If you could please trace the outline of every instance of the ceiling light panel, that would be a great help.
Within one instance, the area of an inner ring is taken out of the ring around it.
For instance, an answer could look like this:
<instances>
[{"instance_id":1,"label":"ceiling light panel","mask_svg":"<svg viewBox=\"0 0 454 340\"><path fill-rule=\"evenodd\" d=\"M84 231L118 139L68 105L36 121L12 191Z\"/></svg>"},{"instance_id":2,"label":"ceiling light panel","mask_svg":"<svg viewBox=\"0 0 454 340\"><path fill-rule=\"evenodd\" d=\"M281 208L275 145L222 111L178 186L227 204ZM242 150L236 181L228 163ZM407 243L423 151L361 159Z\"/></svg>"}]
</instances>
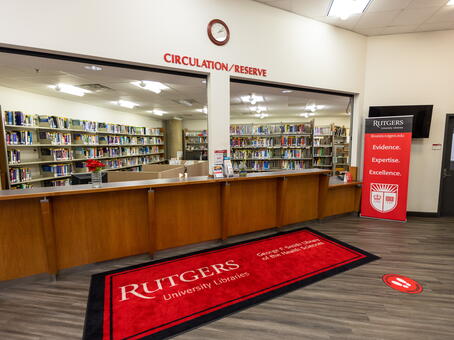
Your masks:
<instances>
[{"instance_id":1,"label":"ceiling light panel","mask_svg":"<svg viewBox=\"0 0 454 340\"><path fill-rule=\"evenodd\" d=\"M163 90L166 90L170 88L159 82L144 80L140 80L142 81L137 81L131 82L131 84L138 87L155 93L158 94Z\"/></svg>"},{"instance_id":2,"label":"ceiling light panel","mask_svg":"<svg viewBox=\"0 0 454 340\"><path fill-rule=\"evenodd\" d=\"M264 100L263 96L259 96L254 94L252 94L245 96L241 96L241 101L244 103L249 103L253 105L254 105L259 102L263 102Z\"/></svg>"},{"instance_id":3,"label":"ceiling light panel","mask_svg":"<svg viewBox=\"0 0 454 340\"><path fill-rule=\"evenodd\" d=\"M115 104L122 107L132 109L139 105L136 103L130 101L124 100L119 100L116 102L112 102Z\"/></svg>"},{"instance_id":4,"label":"ceiling light panel","mask_svg":"<svg viewBox=\"0 0 454 340\"><path fill-rule=\"evenodd\" d=\"M372 0L333 0L333 1L328 13L328 16L337 17L343 20L348 19L351 15L356 14L362 13L366 8L371 1Z\"/></svg>"},{"instance_id":5,"label":"ceiling light panel","mask_svg":"<svg viewBox=\"0 0 454 340\"><path fill-rule=\"evenodd\" d=\"M152 110L146 112L151 113L158 116L162 116L168 112L166 112L161 110L155 109L153 110Z\"/></svg>"},{"instance_id":6,"label":"ceiling light panel","mask_svg":"<svg viewBox=\"0 0 454 340\"><path fill-rule=\"evenodd\" d=\"M255 112L260 113L267 110L267 108L263 106L255 106L248 108L251 110L249 111L253 111Z\"/></svg>"},{"instance_id":7,"label":"ceiling light panel","mask_svg":"<svg viewBox=\"0 0 454 340\"><path fill-rule=\"evenodd\" d=\"M84 66L85 69L93 71L101 71L102 69L102 67L94 65L88 65Z\"/></svg>"},{"instance_id":8,"label":"ceiling light panel","mask_svg":"<svg viewBox=\"0 0 454 340\"><path fill-rule=\"evenodd\" d=\"M196 111L202 113L207 114L208 112L208 110L206 106L201 109L196 109Z\"/></svg>"},{"instance_id":9,"label":"ceiling light panel","mask_svg":"<svg viewBox=\"0 0 454 340\"><path fill-rule=\"evenodd\" d=\"M80 88L76 86L60 83L61 84L51 85L49 87L59 92L60 92L73 95L82 97L83 96L88 93L91 93L91 91Z\"/></svg>"},{"instance_id":10,"label":"ceiling light panel","mask_svg":"<svg viewBox=\"0 0 454 340\"><path fill-rule=\"evenodd\" d=\"M262 119L269 116L269 114L263 113L258 113L254 115L256 117Z\"/></svg>"}]
</instances>

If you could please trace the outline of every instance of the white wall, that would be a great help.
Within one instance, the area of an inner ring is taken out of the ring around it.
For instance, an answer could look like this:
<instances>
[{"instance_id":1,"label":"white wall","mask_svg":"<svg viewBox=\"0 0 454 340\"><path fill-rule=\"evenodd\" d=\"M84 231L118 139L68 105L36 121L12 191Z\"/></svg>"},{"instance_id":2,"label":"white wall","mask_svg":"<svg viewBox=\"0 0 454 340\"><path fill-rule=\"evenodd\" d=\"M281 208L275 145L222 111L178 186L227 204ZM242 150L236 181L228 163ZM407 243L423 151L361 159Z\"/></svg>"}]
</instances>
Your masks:
<instances>
[{"instance_id":1,"label":"white wall","mask_svg":"<svg viewBox=\"0 0 454 340\"><path fill-rule=\"evenodd\" d=\"M341 29L249 0L136 0L132 1L116 0L80 0L76 1L46 0L35 1L23 0L6 1L0 0L2 19L0 23L0 45L12 45L104 58L164 67L169 67L162 58L166 52L268 69L269 76L265 80L277 83L282 83L354 93L363 92L366 40L364 36ZM209 104L209 114L218 115L210 122L209 141L218 147L229 148L228 134L225 130L228 111L223 95L217 99L214 95ZM206 34L208 21L219 17L229 25L232 37L226 46L218 47L211 43ZM229 82L228 77L214 77L213 82ZM237 74L230 74L237 77L252 78L257 77ZM187 70L202 71L189 67L178 66ZM219 84L212 87L221 88L226 84ZM222 124L214 123L218 119Z\"/></svg>"},{"instance_id":2,"label":"white wall","mask_svg":"<svg viewBox=\"0 0 454 340\"><path fill-rule=\"evenodd\" d=\"M70 118L75 118L102 122L137 126L156 127L162 127L162 121L147 117L148 116L134 114L129 112L125 112L84 104L49 96L40 95L32 93L4 87L0 87L0 103L2 111L21 111L25 113L62 116Z\"/></svg>"},{"instance_id":3,"label":"white wall","mask_svg":"<svg viewBox=\"0 0 454 340\"><path fill-rule=\"evenodd\" d=\"M442 158L442 150L432 150L432 144L443 143L446 113L454 113L454 31L440 31L433 32L375 37L368 38L368 46L364 106L363 115L367 116L369 106L378 105L407 105L430 104L434 105L430 135L429 139L414 139L412 145L410 174L408 211L436 212L438 207L438 201L440 174Z\"/></svg>"}]
</instances>

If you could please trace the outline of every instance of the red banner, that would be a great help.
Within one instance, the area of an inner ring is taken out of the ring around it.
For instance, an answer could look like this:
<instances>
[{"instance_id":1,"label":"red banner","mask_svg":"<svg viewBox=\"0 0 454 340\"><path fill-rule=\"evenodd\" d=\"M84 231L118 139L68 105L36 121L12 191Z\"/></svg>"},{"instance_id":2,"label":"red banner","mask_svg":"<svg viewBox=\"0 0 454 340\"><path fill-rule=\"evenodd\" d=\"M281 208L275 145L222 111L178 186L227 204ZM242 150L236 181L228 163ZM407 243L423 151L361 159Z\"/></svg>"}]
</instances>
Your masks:
<instances>
[{"instance_id":1,"label":"red banner","mask_svg":"<svg viewBox=\"0 0 454 340\"><path fill-rule=\"evenodd\" d=\"M408 182L412 132L412 116L397 116L394 117L366 118L364 153L363 182L361 210L361 216L402 221L406 221Z\"/></svg>"}]
</instances>

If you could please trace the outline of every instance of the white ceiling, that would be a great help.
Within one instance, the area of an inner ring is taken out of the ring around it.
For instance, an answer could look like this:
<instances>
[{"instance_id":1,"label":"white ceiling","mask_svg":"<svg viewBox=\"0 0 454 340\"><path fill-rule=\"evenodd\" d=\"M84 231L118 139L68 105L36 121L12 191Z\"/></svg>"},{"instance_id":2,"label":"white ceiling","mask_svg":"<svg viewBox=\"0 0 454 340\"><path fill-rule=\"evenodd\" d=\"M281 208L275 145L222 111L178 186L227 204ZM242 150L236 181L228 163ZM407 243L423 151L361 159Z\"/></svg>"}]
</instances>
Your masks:
<instances>
[{"instance_id":1,"label":"white ceiling","mask_svg":"<svg viewBox=\"0 0 454 340\"><path fill-rule=\"evenodd\" d=\"M199 111L207 104L205 79L185 76L115 67L103 66L101 71L93 71L85 69L86 64L82 63L4 53L0 53L0 86L7 87L29 92L116 110L150 116L156 119L167 119L177 117L185 119L207 119L207 115ZM250 110L251 104L242 102L240 97L254 94L263 97L264 101L255 105L265 106L269 118L298 118L299 114L305 112L306 105L316 104L325 106L316 112L316 116L345 116L348 109L349 97L308 92L299 90L288 93L283 93L281 88L235 83L231 83L231 118L253 119L255 113ZM89 93L82 97L75 96L56 91L48 86L63 83L78 86L89 84L99 84L110 88L104 91ZM158 94L138 88L130 83L139 80L148 80L161 82L170 88ZM121 99L136 102L140 106L133 109L121 108L113 103ZM156 109L168 112L162 116L157 116L145 111ZM182 99L194 102L191 107L177 102ZM22 110L19 106L14 110Z\"/></svg>"},{"instance_id":2,"label":"white ceiling","mask_svg":"<svg viewBox=\"0 0 454 340\"><path fill-rule=\"evenodd\" d=\"M305 108L309 105L322 105L323 107L315 112L315 117L319 117L348 116L350 97L310 92L299 90L288 93L284 93L281 91L289 91L284 89L274 87L253 85L238 83L231 83L230 91L231 93L231 118L236 119L254 118L255 112L251 111L251 107L258 106L266 107L265 113L269 115L267 118L273 118L277 119L286 118L301 118L300 113L310 113ZM241 99L242 96L246 96L251 94L257 95L263 97L264 101L253 105L249 103L244 103Z\"/></svg>"},{"instance_id":3,"label":"white ceiling","mask_svg":"<svg viewBox=\"0 0 454 340\"><path fill-rule=\"evenodd\" d=\"M174 117L184 117L188 119L203 119L207 116L202 112L196 111L203 108L206 103L206 85L204 79L170 74L114 67L102 66L102 71L92 71L84 68L88 64L5 53L0 53L0 86L12 88L34 93L121 111L125 111L150 116L157 119L166 119ZM78 86L88 84L100 84L110 89L87 94L81 97L58 92L48 86L63 83ZM159 94L144 90L129 83L140 80L148 80L160 82L168 86L169 90L164 90ZM122 108L113 103L119 99L128 100L140 105L133 109ZM145 112L153 109L158 109L168 113L161 117ZM193 101L193 106L187 106L176 101L183 99Z\"/></svg>"},{"instance_id":4,"label":"white ceiling","mask_svg":"<svg viewBox=\"0 0 454 340\"><path fill-rule=\"evenodd\" d=\"M368 36L444 30L454 29L454 6L447 6L448 0L371 0L365 11L361 14L353 15L348 20L343 20L327 16L332 0L254 0L256 1L300 15L330 24Z\"/></svg>"}]
</instances>

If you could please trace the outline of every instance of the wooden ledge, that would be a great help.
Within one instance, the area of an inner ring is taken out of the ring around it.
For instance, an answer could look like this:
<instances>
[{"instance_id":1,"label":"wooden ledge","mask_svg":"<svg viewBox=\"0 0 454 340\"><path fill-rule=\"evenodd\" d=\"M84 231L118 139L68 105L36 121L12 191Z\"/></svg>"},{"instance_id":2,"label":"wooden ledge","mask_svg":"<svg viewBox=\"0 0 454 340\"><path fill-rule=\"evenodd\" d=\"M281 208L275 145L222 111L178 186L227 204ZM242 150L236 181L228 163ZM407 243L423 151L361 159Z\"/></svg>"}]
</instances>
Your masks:
<instances>
[{"instance_id":1,"label":"wooden ledge","mask_svg":"<svg viewBox=\"0 0 454 340\"><path fill-rule=\"evenodd\" d=\"M110 183L103 183L101 188L92 188L91 184L67 186L68 187L47 187L26 189L10 190L4 190L0 191L0 201L5 200L36 198L59 196L98 193L117 191L132 190L187 185L206 184L227 182L244 181L278 178L283 177L304 176L325 174L329 174L329 170L311 169L303 170L290 170L274 172L249 174L245 177L234 176L236 177L215 179L206 176L192 177L185 179L174 178L168 179L159 179L139 181L118 182Z\"/></svg>"},{"instance_id":2,"label":"wooden ledge","mask_svg":"<svg viewBox=\"0 0 454 340\"><path fill-rule=\"evenodd\" d=\"M334 189L346 187L353 186L357 186L362 184L362 182L357 181L353 181L351 182L343 183L339 183L329 184L328 189Z\"/></svg>"}]
</instances>

